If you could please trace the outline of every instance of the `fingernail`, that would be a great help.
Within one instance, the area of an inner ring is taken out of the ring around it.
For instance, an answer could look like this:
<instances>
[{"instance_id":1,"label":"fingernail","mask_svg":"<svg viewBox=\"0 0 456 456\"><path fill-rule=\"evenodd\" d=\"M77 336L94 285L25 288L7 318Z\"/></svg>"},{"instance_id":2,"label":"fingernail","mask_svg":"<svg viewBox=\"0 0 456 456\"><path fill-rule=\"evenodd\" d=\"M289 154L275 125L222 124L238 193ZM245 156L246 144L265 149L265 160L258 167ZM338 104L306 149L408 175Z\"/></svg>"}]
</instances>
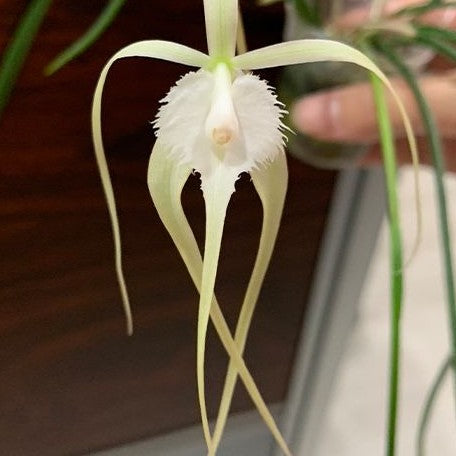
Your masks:
<instances>
[{"instance_id":1,"label":"fingernail","mask_svg":"<svg viewBox=\"0 0 456 456\"><path fill-rule=\"evenodd\" d=\"M318 138L323 138L332 134L338 116L339 108L339 104L336 97L332 96L328 93L322 93L308 96L300 100L293 105L291 111L291 120L299 131Z\"/></svg>"}]
</instances>

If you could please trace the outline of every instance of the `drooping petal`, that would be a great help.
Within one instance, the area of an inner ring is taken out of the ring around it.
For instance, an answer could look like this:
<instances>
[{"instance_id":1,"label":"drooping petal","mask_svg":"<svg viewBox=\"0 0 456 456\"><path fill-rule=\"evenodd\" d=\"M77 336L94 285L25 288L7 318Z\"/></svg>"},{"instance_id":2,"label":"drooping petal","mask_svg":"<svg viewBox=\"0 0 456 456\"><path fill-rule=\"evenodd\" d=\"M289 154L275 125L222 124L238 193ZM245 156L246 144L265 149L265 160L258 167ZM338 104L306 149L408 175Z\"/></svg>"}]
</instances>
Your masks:
<instances>
[{"instance_id":1,"label":"drooping petal","mask_svg":"<svg viewBox=\"0 0 456 456\"><path fill-rule=\"evenodd\" d=\"M157 139L150 158L147 177L147 181L151 197L162 222L167 230L184 261L192 279L199 292L201 288L202 260L197 244L182 207L181 200L181 195L184 185L192 171L192 167L187 165L178 163L173 158L168 148L163 146ZM212 446L208 419L205 402L200 400L201 417L203 429L208 449ZM204 366L202 375L204 376Z\"/></svg>"},{"instance_id":2,"label":"drooping petal","mask_svg":"<svg viewBox=\"0 0 456 456\"><path fill-rule=\"evenodd\" d=\"M416 205L417 223L417 233L414 250L415 251L420 239L422 223L418 152L414 134L409 117L399 96L384 73L364 54L348 45L336 41L315 39L305 39L281 43L251 51L234 57L233 65L240 69L257 69L314 62L329 61L334 61L352 63L367 69L377 76L385 85L392 95L401 115L410 148L414 171Z\"/></svg>"},{"instance_id":3,"label":"drooping petal","mask_svg":"<svg viewBox=\"0 0 456 456\"><path fill-rule=\"evenodd\" d=\"M167 147L157 140L149 162L148 177L148 184L152 199L159 215L165 227L168 231L180 254L198 291L201 291L203 265L201 255L196 241L183 210L181 202L181 195L182 189L191 171L191 167L176 163ZM210 316L221 341L234 364L249 394L263 419L285 453L290 454L273 418L259 392L231 335L215 297L211 296Z\"/></svg>"},{"instance_id":4,"label":"drooping petal","mask_svg":"<svg viewBox=\"0 0 456 456\"><path fill-rule=\"evenodd\" d=\"M112 227L115 249L115 257L116 271L122 298L127 324L127 331L130 335L133 329L130 305L122 268L121 251L121 245L118 219L113 190L103 146L101 126L101 103L103 88L109 69L116 60L127 57L146 57L160 59L193 66L205 66L209 59L208 55L179 44L165 41L153 40L134 43L118 51L108 62L103 69L99 77L95 91L92 108L92 130L95 153L109 212Z\"/></svg>"},{"instance_id":5,"label":"drooping petal","mask_svg":"<svg viewBox=\"0 0 456 456\"><path fill-rule=\"evenodd\" d=\"M245 345L252 317L259 294L273 251L280 223L287 188L288 174L285 154L282 152L276 156L272 162L252 171L251 175L255 188L259 195L263 206L263 216L262 229L258 252L255 263L238 320L235 336L235 342L242 356ZM229 364L213 437L213 447L217 448L225 426L237 378L237 368L232 358Z\"/></svg>"},{"instance_id":6,"label":"drooping petal","mask_svg":"<svg viewBox=\"0 0 456 456\"><path fill-rule=\"evenodd\" d=\"M202 178L202 188L205 202L206 216L206 222L204 252L197 330L197 376L199 400L203 417L206 413L205 384L204 374L205 370L205 344L212 299L214 292L223 232L227 207L234 189L234 185L239 173L231 170L220 164L212 173L209 178ZM210 435L209 426L205 430L206 441L210 441Z\"/></svg>"},{"instance_id":7,"label":"drooping petal","mask_svg":"<svg viewBox=\"0 0 456 456\"><path fill-rule=\"evenodd\" d=\"M215 60L225 60L227 61L235 55L238 14L238 0L204 0L204 9L208 50L209 55Z\"/></svg>"}]
</instances>

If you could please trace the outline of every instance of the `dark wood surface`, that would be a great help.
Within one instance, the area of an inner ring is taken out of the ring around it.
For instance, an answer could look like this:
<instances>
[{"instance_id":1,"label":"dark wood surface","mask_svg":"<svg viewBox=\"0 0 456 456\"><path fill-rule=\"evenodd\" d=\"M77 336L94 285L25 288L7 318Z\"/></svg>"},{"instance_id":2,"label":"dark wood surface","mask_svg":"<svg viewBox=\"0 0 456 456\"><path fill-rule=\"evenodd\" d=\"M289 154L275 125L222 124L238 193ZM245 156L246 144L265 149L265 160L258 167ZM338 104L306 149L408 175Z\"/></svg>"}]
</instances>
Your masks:
<instances>
[{"instance_id":1,"label":"dark wood surface","mask_svg":"<svg viewBox=\"0 0 456 456\"><path fill-rule=\"evenodd\" d=\"M62 0L54 4L39 34L0 127L0 456L47 456L78 455L186 426L199 421L195 376L195 345L197 294L150 201L145 181L147 161L154 139L150 123L158 107L157 101L186 69L176 65L133 59L115 64L106 86L103 114L105 141L120 211L124 245L125 268L135 319L135 334L127 339L113 264L112 236L92 149L89 117L92 92L102 65L113 52L132 41L149 38L171 39L205 50L201 1L130 1L115 24L90 51L49 79L42 76L42 68L53 56L80 35L98 13L103 2ZM279 241L256 313L246 353L247 362L268 402L281 401L285 394L309 284L331 192L334 174L315 170L290 159L290 188ZM228 321L233 325L253 261L260 229L260 205L247 178L242 178L228 213L217 292ZM247 5L246 23L252 48L281 40L281 7L260 9ZM211 327L208 341L207 384L210 414L216 411L226 359ZM184 192L185 206L201 240L203 229L203 207L197 179L193 177ZM0 43L3 47L27 1L0 0ZM234 403L234 411L252 408L246 393L239 387Z\"/></svg>"}]
</instances>

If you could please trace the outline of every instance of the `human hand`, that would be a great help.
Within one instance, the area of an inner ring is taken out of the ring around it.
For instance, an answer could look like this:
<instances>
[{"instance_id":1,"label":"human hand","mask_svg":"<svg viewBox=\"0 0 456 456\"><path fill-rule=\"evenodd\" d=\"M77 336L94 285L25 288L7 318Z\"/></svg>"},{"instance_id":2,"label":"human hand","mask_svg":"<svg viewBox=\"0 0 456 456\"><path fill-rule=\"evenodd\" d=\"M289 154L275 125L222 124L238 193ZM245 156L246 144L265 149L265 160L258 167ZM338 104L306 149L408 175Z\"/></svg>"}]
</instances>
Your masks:
<instances>
[{"instance_id":1,"label":"human hand","mask_svg":"<svg viewBox=\"0 0 456 456\"><path fill-rule=\"evenodd\" d=\"M380 149L377 143L378 133L374 103L370 83L358 83L353 85L318 92L298 100L291 108L291 119L297 131L328 142L363 143L370 145L368 153L361 160L360 165L379 164L381 159ZM422 90L436 118L438 127L444 141L448 169L456 172L456 70L436 74L423 76L419 79ZM393 79L392 82L404 103L415 130L420 137L424 134L419 113L413 96L404 82L399 79ZM393 101L389 100L389 105L393 127L398 138L398 156L400 164L410 162L407 142L403 139L404 133L400 115ZM456 10L438 10L423 17L423 21L437 25L456 28ZM352 24L365 18L366 10L355 10L338 20L338 24ZM428 154L423 152L428 150L422 137L418 140L423 143L421 158L422 163L431 163ZM389 2L390 11L411 3L411 0Z\"/></svg>"}]
</instances>

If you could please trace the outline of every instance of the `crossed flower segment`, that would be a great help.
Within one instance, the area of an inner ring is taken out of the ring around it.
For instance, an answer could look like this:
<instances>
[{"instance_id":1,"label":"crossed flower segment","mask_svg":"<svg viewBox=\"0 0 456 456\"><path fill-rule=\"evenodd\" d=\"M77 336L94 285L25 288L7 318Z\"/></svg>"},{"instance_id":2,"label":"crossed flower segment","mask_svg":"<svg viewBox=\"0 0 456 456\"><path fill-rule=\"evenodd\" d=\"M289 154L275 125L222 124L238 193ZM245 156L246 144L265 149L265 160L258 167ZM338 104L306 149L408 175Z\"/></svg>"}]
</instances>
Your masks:
<instances>
[{"instance_id":1,"label":"crossed flower segment","mask_svg":"<svg viewBox=\"0 0 456 456\"><path fill-rule=\"evenodd\" d=\"M102 143L101 126L101 100L104 83L109 69L116 60L128 57L147 57L165 60L199 68L196 72L187 73L170 90L165 98L154 123L157 139L150 158L147 180L151 196L158 213L181 255L200 295L197 334L197 383L203 429L209 455L215 455L226 421L236 381L239 374L259 412L285 454L291 454L255 384L242 357L253 312L276 239L286 192L288 174L285 156L282 117L285 112L268 84L247 71L263 68L319 61L342 61L354 63L371 71L385 83L391 91L401 111L413 154L416 160L416 148L409 122L401 103L387 79L374 63L360 52L344 44L327 40L298 40L266 47L239 55L235 55L238 12L238 0L204 0L208 55L177 43L157 40L137 42L122 49L111 58L102 71L95 90L92 113L93 138L96 156L111 219L115 248L116 270L127 320L127 331L132 333L132 317L121 264L121 242L114 196ZM263 222L258 252L233 339L214 295L214 287L226 212L236 181L244 171L250 174L263 208ZM211 436L206 409L204 373L206 334L210 317L230 359L215 429ZM199 172L206 211L206 233L203 259L182 208L180 197L184 184L193 171Z\"/></svg>"}]
</instances>

